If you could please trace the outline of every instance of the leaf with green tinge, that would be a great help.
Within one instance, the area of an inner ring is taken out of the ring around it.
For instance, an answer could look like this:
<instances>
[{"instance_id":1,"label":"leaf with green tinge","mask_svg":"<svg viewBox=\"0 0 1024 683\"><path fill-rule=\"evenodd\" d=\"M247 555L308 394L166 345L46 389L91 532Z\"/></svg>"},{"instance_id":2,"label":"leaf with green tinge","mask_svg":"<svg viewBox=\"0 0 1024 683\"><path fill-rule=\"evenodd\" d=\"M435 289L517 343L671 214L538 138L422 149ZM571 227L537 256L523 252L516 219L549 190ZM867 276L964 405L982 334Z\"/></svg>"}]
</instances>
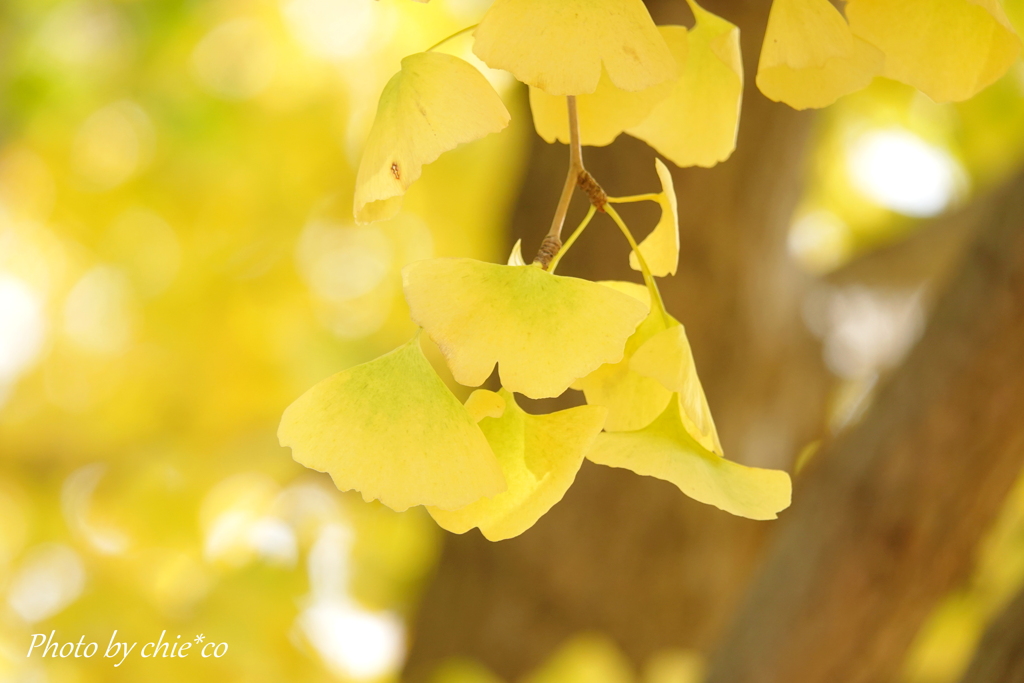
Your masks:
<instances>
[{"instance_id":1,"label":"leaf with green tinge","mask_svg":"<svg viewBox=\"0 0 1024 683\"><path fill-rule=\"evenodd\" d=\"M355 184L354 212L357 222L364 223L391 218L400 210L402 194L420 176L422 166L435 160L443 153L459 145L501 130L507 126L510 117L500 98L488 81L475 67L456 57L438 52L423 52L402 59L402 68L386 85L381 95L375 119L364 149Z\"/></svg>"},{"instance_id":2,"label":"leaf with green tinge","mask_svg":"<svg viewBox=\"0 0 1024 683\"><path fill-rule=\"evenodd\" d=\"M638 474L659 478L674 484L687 496L735 515L760 520L775 519L778 512L788 507L791 501L791 482L788 474L782 471L747 467L725 459L701 446L690 434L684 424L679 401L674 396L661 415L648 426L641 430L600 434L587 455L588 459L598 464L628 469Z\"/></svg>"},{"instance_id":3,"label":"leaf with green tinge","mask_svg":"<svg viewBox=\"0 0 1024 683\"><path fill-rule=\"evenodd\" d=\"M604 363L621 361L626 341L646 314L646 307L636 299L594 282L551 274L534 265L520 266L497 265L464 258L445 258L416 262L403 269L404 288L412 317L440 347L458 383L477 387L487 379L497 362L502 386L532 398L546 398L561 395L573 381L592 372Z\"/></svg>"},{"instance_id":4,"label":"leaf with green tinge","mask_svg":"<svg viewBox=\"0 0 1024 683\"><path fill-rule=\"evenodd\" d=\"M509 71L520 81L554 95L577 95L595 93L604 67L613 85L623 90L640 91L675 77L676 67L674 60L641 0L495 0L475 31L474 53L490 67Z\"/></svg>"},{"instance_id":5,"label":"leaf with green tinge","mask_svg":"<svg viewBox=\"0 0 1024 683\"><path fill-rule=\"evenodd\" d=\"M485 496L494 496L506 488L499 464L475 420L439 378L423 354L417 337L395 350L372 361L344 370L312 387L285 410L277 435L283 447L291 447L294 459L308 468L329 473L340 491L359 490L366 501L377 499L397 512L420 504L449 509L461 508Z\"/></svg>"},{"instance_id":6,"label":"leaf with green tinge","mask_svg":"<svg viewBox=\"0 0 1024 683\"><path fill-rule=\"evenodd\" d=\"M529 529L561 499L573 482L584 457L604 423L605 409L593 406L581 406L545 415L529 415L516 404L513 395L504 389L499 394L479 389L469 399L479 404L490 402L489 397L504 399L504 411L500 417L482 417L480 426L501 465L509 489L496 496L482 499L458 510L446 511L428 507L428 511L441 527L454 533L463 533L477 526L488 540L496 541L514 537Z\"/></svg>"}]
</instances>

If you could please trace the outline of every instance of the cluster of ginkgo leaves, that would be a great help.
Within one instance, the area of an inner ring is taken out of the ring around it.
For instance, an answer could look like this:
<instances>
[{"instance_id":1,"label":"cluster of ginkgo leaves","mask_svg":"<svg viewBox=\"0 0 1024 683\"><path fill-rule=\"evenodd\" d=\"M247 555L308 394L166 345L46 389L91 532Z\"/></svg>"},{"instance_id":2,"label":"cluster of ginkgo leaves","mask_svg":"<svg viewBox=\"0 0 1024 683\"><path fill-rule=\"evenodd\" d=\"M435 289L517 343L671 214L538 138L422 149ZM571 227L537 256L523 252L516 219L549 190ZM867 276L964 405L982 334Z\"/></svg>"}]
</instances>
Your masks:
<instances>
[{"instance_id":1,"label":"cluster of ginkgo leaves","mask_svg":"<svg viewBox=\"0 0 1024 683\"><path fill-rule=\"evenodd\" d=\"M679 256L678 207L669 169L656 160L661 192L620 198L590 192L593 208L559 253L525 264L518 243L505 266L456 257L415 262L402 273L412 319L439 346L457 383L472 387L483 385L497 365L501 391L476 390L463 405L437 375L420 348L420 334L387 355L339 373L313 387L286 410L278 435L301 464L330 473L340 490L354 489L398 511L423 504L441 527L460 534L476 526L492 541L523 533L565 495L584 459L668 480L694 499L747 518L772 519L791 502L791 482L786 472L746 467L725 458L682 325L667 312L654 278L675 274ZM545 140L604 146L624 132L643 140L679 166L711 166L729 157L735 146L743 81L737 27L688 0L696 26L655 26L641 0L496 0L473 32L473 52L490 67L506 70L529 87L535 129ZM1016 57L1020 45L996 0L848 0L846 18L827 0L774 0L756 82L767 96L799 108L823 106L883 75L909 82L937 100L967 98L1002 74ZM402 195L426 165L451 148L505 128L510 116L486 78L465 60L432 49L408 57L384 89L357 176L353 213L360 223L390 218L400 210ZM599 209L612 217L631 245L630 265L643 274L645 284L589 281L555 274L558 262ZM639 246L612 205L646 200L659 202L663 217ZM536 399L558 396L571 387L583 391L588 404L544 415L527 414L516 402L515 393Z\"/></svg>"}]
</instances>

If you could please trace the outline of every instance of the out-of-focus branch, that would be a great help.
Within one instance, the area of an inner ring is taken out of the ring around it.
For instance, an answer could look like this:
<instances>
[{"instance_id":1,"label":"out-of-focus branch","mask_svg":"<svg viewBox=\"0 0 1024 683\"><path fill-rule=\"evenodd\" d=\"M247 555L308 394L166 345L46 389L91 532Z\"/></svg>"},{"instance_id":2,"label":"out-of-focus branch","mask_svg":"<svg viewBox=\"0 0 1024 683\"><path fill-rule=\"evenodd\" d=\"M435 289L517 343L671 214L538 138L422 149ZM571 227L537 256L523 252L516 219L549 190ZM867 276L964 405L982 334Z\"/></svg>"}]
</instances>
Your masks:
<instances>
[{"instance_id":1,"label":"out-of-focus branch","mask_svg":"<svg viewBox=\"0 0 1024 683\"><path fill-rule=\"evenodd\" d=\"M900 668L907 647L937 600L968 573L976 545L999 510L1024 461L1024 367L1024 229L1024 178L1022 174L991 200L978 237L940 297L923 338L881 392L862 422L818 455L795 492L793 509L784 515L779 534L713 662L708 683L820 683L886 681Z\"/></svg>"},{"instance_id":2,"label":"out-of-focus branch","mask_svg":"<svg viewBox=\"0 0 1024 683\"><path fill-rule=\"evenodd\" d=\"M954 268L959 258L975 236L990 204L987 196L981 196L963 206L929 220L915 229L912 234L891 244L866 252L822 278L832 285L856 284L882 288L915 288L926 282L941 287Z\"/></svg>"},{"instance_id":3,"label":"out-of-focus branch","mask_svg":"<svg viewBox=\"0 0 1024 683\"><path fill-rule=\"evenodd\" d=\"M585 462L567 496L525 535L498 543L488 543L475 530L462 536L447 535L439 567L424 596L412 629L413 639L403 681L427 681L437 664L454 655L477 659L505 680L519 680L571 636L596 629L610 636L639 667L664 648L707 648L717 639L750 576L773 524L737 518L689 499L670 483ZM731 459L763 467L787 467L801 447L821 433L826 393L831 383L816 340L801 323L801 304L811 280L794 264L787 247L787 232L801 192L807 142L814 116L765 99L750 76L745 83L743 120L734 157L714 168L672 169L680 206L680 262L678 274L658 282L670 312L685 325L726 453ZM539 239L546 232L564 175L564 148L535 141L530 170L516 211L512 238ZM623 135L612 146L587 148L586 166L607 190L618 196L644 194L659 186L651 149L638 140ZM611 222L599 217L558 266L559 273L596 279L637 279ZM747 74L754 74L771 3L744 0L708 0L701 5L740 26ZM640 238L658 222L660 207L651 201L615 207ZM657 25L692 25L693 18L684 2L648 0ZM528 407L534 413L582 403L580 392L569 392L558 400ZM568 222L580 219L586 207L570 206Z\"/></svg>"},{"instance_id":4,"label":"out-of-focus branch","mask_svg":"<svg viewBox=\"0 0 1024 683\"><path fill-rule=\"evenodd\" d=\"M1024 680L1024 590L1022 590L989 626L975 653L973 660L959 683L1019 683Z\"/></svg>"}]
</instances>

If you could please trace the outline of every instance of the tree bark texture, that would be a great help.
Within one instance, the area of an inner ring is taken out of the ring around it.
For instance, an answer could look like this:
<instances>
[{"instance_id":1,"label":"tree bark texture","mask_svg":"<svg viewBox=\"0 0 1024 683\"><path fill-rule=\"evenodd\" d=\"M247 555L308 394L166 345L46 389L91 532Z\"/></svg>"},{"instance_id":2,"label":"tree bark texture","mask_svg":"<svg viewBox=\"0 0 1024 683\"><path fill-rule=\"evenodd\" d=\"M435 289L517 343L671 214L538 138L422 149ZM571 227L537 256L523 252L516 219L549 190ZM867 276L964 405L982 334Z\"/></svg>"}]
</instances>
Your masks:
<instances>
[{"instance_id":1,"label":"tree bark texture","mask_svg":"<svg viewBox=\"0 0 1024 683\"><path fill-rule=\"evenodd\" d=\"M454 655L472 656L510 682L531 669L568 638L586 629L606 632L639 664L665 646L709 648L726 622L752 572L770 524L740 519L691 501L669 483L585 463L567 497L525 535L493 545L473 531L463 536L447 536L437 573L425 594L414 627L406 680L423 681L440 661ZM723 0L705 3L708 9L740 25L748 79L737 150L730 160L712 169L673 169L680 205L681 261L678 275L660 281L670 311L685 324L728 458L759 466L786 467L805 444L820 435L830 377L823 367L819 347L800 321L800 303L808 281L787 253L787 231L801 188L806 144L813 117L767 101L752 84L770 2ZM529 261L549 225L568 162L566 147L537 140L513 226ZM584 150L587 167L611 195L655 192L659 186L650 148L624 135L612 147ZM601 279L640 279L628 266L628 247L610 220L600 215L559 267L559 273ZM658 24L693 24L684 3L656 0L649 6ZM624 205L622 214L641 238L655 224L658 214L653 205ZM578 192L566 228L571 231L586 207ZM582 401L582 395L571 391L569 396L534 408L562 408L567 400Z\"/></svg>"},{"instance_id":2,"label":"tree bark texture","mask_svg":"<svg viewBox=\"0 0 1024 683\"><path fill-rule=\"evenodd\" d=\"M938 599L963 580L971 568L976 544L994 519L1020 471L1024 452L1024 175L1020 175L989 203L990 212L976 239L940 297L922 339L882 389L861 422L822 451L797 483L793 508L786 514L764 563L713 662L708 683L873 683L893 680L918 629Z\"/></svg>"}]
</instances>

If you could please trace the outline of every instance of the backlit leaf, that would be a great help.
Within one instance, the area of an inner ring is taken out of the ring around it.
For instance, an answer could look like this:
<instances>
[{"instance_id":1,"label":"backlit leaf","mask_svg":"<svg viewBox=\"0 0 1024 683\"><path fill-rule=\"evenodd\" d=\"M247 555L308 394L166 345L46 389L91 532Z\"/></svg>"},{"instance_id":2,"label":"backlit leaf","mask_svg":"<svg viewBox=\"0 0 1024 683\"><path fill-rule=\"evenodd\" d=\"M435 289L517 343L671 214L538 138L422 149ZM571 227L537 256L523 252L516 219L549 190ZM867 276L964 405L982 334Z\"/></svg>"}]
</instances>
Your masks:
<instances>
[{"instance_id":1,"label":"backlit leaf","mask_svg":"<svg viewBox=\"0 0 1024 683\"><path fill-rule=\"evenodd\" d=\"M629 469L636 473L669 481L691 498L739 516L763 520L776 518L778 512L789 506L791 499L791 483L788 474L782 471L747 467L725 459L701 446L689 433L683 420L679 401L674 398L659 417L647 427L638 431L605 433L599 435L587 458L598 464Z\"/></svg>"},{"instance_id":2,"label":"backlit leaf","mask_svg":"<svg viewBox=\"0 0 1024 683\"><path fill-rule=\"evenodd\" d=\"M401 196L420 175L422 166L435 160L443 153L459 145L501 130L507 126L510 117L500 98L486 79L478 70L463 60L443 53L423 52L402 59L402 68L386 85L381 95L375 120L364 149L355 186L354 211L357 222L364 223L391 218L400 210Z\"/></svg>"},{"instance_id":3,"label":"backlit leaf","mask_svg":"<svg viewBox=\"0 0 1024 683\"><path fill-rule=\"evenodd\" d=\"M473 395L488 395L504 400L505 408L501 417L483 417L480 426L501 465L509 489L496 496L482 499L458 510L448 511L428 507L428 511L440 526L454 533L463 533L474 527L479 527L484 536L494 542L522 534L561 499L574 480L585 455L604 423L605 409L593 406L581 406L545 415L528 415L517 405L512 394L505 389L498 394L478 389Z\"/></svg>"},{"instance_id":4,"label":"backlit leaf","mask_svg":"<svg viewBox=\"0 0 1024 683\"><path fill-rule=\"evenodd\" d=\"M502 386L532 398L545 398L560 395L575 380L586 375L605 363L621 361L626 341L646 314L646 307L636 299L594 282L551 274L536 266L512 266L491 264L470 259L448 258L427 260L411 264L403 270L405 292L412 317L440 347L457 382L469 386L480 386L491 373L497 362Z\"/></svg>"},{"instance_id":5,"label":"backlit leaf","mask_svg":"<svg viewBox=\"0 0 1024 683\"><path fill-rule=\"evenodd\" d=\"M506 402L501 394L485 390L476 390L470 395L465 404L467 410L476 422L480 422L483 418L500 418L504 414L506 407Z\"/></svg>"},{"instance_id":6,"label":"backlit leaf","mask_svg":"<svg viewBox=\"0 0 1024 683\"><path fill-rule=\"evenodd\" d=\"M915 86L937 102L958 101L968 99L1003 75L1016 60L1020 50L1020 42L998 0L848 0L846 14L853 33L879 48L885 55L884 76Z\"/></svg>"},{"instance_id":7,"label":"backlit leaf","mask_svg":"<svg viewBox=\"0 0 1024 683\"><path fill-rule=\"evenodd\" d=\"M647 287L643 284L625 281L604 280L606 281L598 281L598 283L630 296L641 302L649 309L651 300L650 293Z\"/></svg>"},{"instance_id":8,"label":"backlit leaf","mask_svg":"<svg viewBox=\"0 0 1024 683\"><path fill-rule=\"evenodd\" d=\"M712 416L698 375L684 327L677 323L652 336L633 353L630 367L633 372L657 380L667 391L678 393L682 411L682 419L691 435L705 448L722 456L723 452Z\"/></svg>"},{"instance_id":9,"label":"backlit leaf","mask_svg":"<svg viewBox=\"0 0 1024 683\"><path fill-rule=\"evenodd\" d=\"M344 370L312 387L285 410L278 433L282 446L291 447L294 459L304 466L330 474L339 490L359 490L366 501L377 499L397 512L422 503L446 509L457 509L486 496L492 496L506 489L498 462L472 416L443 383L424 356L417 337L395 350L368 363Z\"/></svg>"},{"instance_id":10,"label":"backlit leaf","mask_svg":"<svg viewBox=\"0 0 1024 683\"><path fill-rule=\"evenodd\" d=\"M603 365L585 377L576 381L572 387L584 392L588 404L604 406L608 411L604 428L609 431L631 431L647 426L663 411L672 393L654 378L642 375L631 369L632 356L646 341L665 329L666 321L660 311L656 311L644 320L627 342L623 358L618 362Z\"/></svg>"},{"instance_id":11,"label":"backlit leaf","mask_svg":"<svg viewBox=\"0 0 1024 683\"><path fill-rule=\"evenodd\" d=\"M678 208L674 185L670 171L661 160L655 159L656 170L662 185L662 191L658 200L662 210L661 218L655 228L638 246L652 274L661 277L676 273L678 267L680 243L679 236ZM630 252L629 259L630 267L637 271L641 269L636 253Z\"/></svg>"},{"instance_id":12,"label":"backlit leaf","mask_svg":"<svg viewBox=\"0 0 1024 683\"><path fill-rule=\"evenodd\" d=\"M690 4L697 21L692 32L680 26L664 26L659 29L678 61L685 59L685 66L676 80L671 94L654 108L651 115L642 123L626 132L646 142L678 166L698 166L709 167L727 159L735 148L743 85L743 72L739 40L739 29L727 21L704 10L691 0Z\"/></svg>"},{"instance_id":13,"label":"backlit leaf","mask_svg":"<svg viewBox=\"0 0 1024 683\"><path fill-rule=\"evenodd\" d=\"M773 0L760 58L756 81L759 88L769 99L785 103L797 109L818 108L831 104L843 95L862 89L884 68L884 56L877 48L854 36L842 15L828 0Z\"/></svg>"},{"instance_id":14,"label":"backlit leaf","mask_svg":"<svg viewBox=\"0 0 1024 683\"><path fill-rule=\"evenodd\" d=\"M624 131L643 122L656 104L665 99L671 91L672 84L670 80L638 92L631 92L616 88L605 73L604 72L594 93L577 96L577 111L580 127L581 145L602 146L610 144ZM548 143L560 142L568 144L570 140L566 97L551 95L536 87L530 87L530 103L536 132Z\"/></svg>"},{"instance_id":15,"label":"backlit leaf","mask_svg":"<svg viewBox=\"0 0 1024 683\"><path fill-rule=\"evenodd\" d=\"M496 0L475 31L474 53L490 67L509 71L519 80L553 95L576 95L594 93L598 86L603 67L613 85L626 91L640 91L672 78L676 70L674 60L641 0Z\"/></svg>"}]
</instances>

